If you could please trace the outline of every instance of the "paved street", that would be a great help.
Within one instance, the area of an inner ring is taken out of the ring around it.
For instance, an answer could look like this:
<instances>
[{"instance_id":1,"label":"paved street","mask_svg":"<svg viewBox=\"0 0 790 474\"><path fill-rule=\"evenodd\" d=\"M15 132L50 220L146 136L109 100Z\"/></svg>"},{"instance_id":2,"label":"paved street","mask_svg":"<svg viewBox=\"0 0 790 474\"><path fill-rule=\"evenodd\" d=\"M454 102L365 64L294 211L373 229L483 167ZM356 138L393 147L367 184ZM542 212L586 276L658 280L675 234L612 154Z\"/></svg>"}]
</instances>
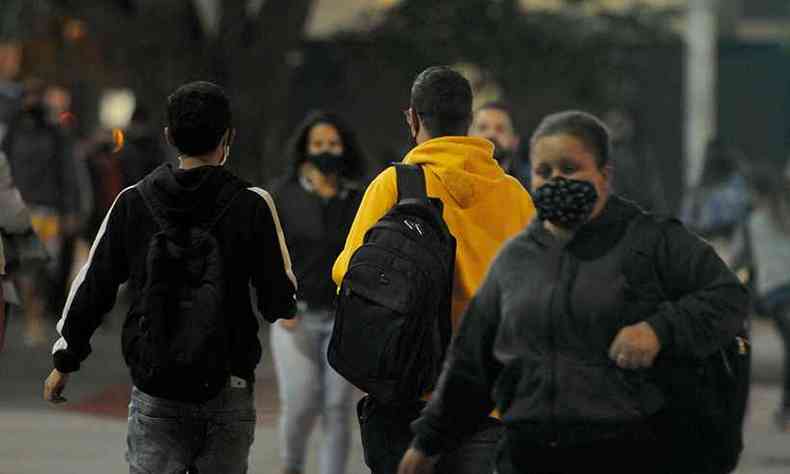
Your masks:
<instances>
[{"instance_id":1,"label":"paved street","mask_svg":"<svg viewBox=\"0 0 790 474\"><path fill-rule=\"evenodd\" d=\"M16 317L10 323L6 352L0 355L0 474L42 474L55 472L66 474L123 473L127 469L124 461L125 437L125 412L128 399L128 378L120 354L120 318L111 319L108 326L99 330L93 340L94 351L81 371L71 378L66 396L71 401L66 406L53 408L41 401L42 382L50 369L48 348L33 350L22 345L21 325ZM754 335L755 357L755 379L748 422L747 449L738 474L787 474L790 470L790 435L781 435L776 432L771 419L779 397L778 382L780 370L780 342L769 324L761 321L755 324ZM278 469L276 416L277 412L276 382L273 375L269 352L260 366L256 390L259 420L253 452L251 473L275 473ZM348 474L366 473L354 420L353 450ZM307 474L318 473L317 460L314 454L309 461ZM261 332L262 341L268 342L267 334Z\"/></svg>"}]
</instances>

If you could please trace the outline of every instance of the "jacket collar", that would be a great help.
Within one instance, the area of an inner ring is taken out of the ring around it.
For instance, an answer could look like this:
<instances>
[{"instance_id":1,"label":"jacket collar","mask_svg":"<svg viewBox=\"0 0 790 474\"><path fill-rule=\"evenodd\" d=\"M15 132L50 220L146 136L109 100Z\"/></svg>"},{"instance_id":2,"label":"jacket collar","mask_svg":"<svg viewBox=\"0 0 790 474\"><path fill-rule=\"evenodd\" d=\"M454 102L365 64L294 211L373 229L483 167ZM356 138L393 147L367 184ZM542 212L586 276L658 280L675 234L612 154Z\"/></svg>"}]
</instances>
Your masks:
<instances>
[{"instance_id":1,"label":"jacket collar","mask_svg":"<svg viewBox=\"0 0 790 474\"><path fill-rule=\"evenodd\" d=\"M613 194L609 199L602 212L595 218L580 227L569 241L565 241L557 237L544 227L543 222L536 219L528 226L527 231L531 239L543 247L564 246L573 254L579 258L584 259L596 258L606 253L617 244L625 233L628 224L632 218L641 212L638 206Z\"/></svg>"}]
</instances>

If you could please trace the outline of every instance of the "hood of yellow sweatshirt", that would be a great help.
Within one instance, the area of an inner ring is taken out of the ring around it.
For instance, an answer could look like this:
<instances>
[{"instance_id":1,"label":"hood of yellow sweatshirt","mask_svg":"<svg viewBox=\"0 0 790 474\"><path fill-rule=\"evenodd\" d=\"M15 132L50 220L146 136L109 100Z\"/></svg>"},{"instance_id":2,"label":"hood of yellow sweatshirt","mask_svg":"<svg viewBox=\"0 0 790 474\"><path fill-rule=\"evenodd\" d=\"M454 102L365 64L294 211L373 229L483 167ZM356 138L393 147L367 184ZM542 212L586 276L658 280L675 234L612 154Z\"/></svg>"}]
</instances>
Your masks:
<instances>
[{"instance_id":1,"label":"hood of yellow sweatshirt","mask_svg":"<svg viewBox=\"0 0 790 474\"><path fill-rule=\"evenodd\" d=\"M429 140L419 145L410 151L403 160L406 164L422 165L435 174L461 208L468 208L474 204L478 194L507 179L507 175L493 157L494 144L484 138L459 136L457 137L442 137Z\"/></svg>"}]
</instances>

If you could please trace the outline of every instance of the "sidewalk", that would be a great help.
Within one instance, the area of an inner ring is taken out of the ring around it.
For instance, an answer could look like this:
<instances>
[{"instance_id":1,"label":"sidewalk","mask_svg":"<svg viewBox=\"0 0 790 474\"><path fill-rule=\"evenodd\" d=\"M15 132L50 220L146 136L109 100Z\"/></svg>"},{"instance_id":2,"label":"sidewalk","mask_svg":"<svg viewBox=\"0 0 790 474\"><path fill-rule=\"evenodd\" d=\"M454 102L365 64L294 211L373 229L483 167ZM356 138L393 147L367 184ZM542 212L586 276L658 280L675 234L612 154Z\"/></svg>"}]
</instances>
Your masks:
<instances>
[{"instance_id":1,"label":"sidewalk","mask_svg":"<svg viewBox=\"0 0 790 474\"><path fill-rule=\"evenodd\" d=\"M79 372L71 377L65 395L69 403L55 407L42 401L43 381L51 370L50 347L31 349L22 344L22 326L17 316L9 324L5 352L0 355L0 474L90 474L128 472L124 457L126 445L126 412L129 394L129 380L120 351L120 319L111 319L109 325L97 331L92 341L93 352ZM256 373L256 404L258 411L258 424L252 452L250 473L276 473L279 469L279 447L277 423L278 403L271 354L267 346L268 334L263 328L259 335L264 346L264 357ZM365 474L359 434L355 418L350 418L352 429L352 448L347 474ZM318 474L318 446L321 434L318 428L312 437L306 474Z\"/></svg>"},{"instance_id":2,"label":"sidewalk","mask_svg":"<svg viewBox=\"0 0 790 474\"><path fill-rule=\"evenodd\" d=\"M93 353L80 372L71 377L66 396L71 402L64 407L51 407L41 400L42 383L51 368L49 347L33 350L21 344L21 326L17 317L10 323L6 352L0 356L0 474L43 474L53 472L68 474L92 474L127 471L124 459L126 426L125 412L128 401L128 378L120 353L120 319L111 320L109 328L101 329L93 339ZM779 399L778 383L781 366L781 343L769 322L756 321L753 333L755 382L747 424L747 447L738 474L777 474L790 472L790 435L778 434L773 427L772 416ZM264 356L257 373L256 400L260 416L251 458L251 473L275 473L279 470L276 381L273 372L266 331L262 330L260 336L265 348ZM350 414L353 431L348 474L360 474L369 472L364 466L356 419ZM318 474L317 446L321 431L316 429L312 441L306 474Z\"/></svg>"}]
</instances>

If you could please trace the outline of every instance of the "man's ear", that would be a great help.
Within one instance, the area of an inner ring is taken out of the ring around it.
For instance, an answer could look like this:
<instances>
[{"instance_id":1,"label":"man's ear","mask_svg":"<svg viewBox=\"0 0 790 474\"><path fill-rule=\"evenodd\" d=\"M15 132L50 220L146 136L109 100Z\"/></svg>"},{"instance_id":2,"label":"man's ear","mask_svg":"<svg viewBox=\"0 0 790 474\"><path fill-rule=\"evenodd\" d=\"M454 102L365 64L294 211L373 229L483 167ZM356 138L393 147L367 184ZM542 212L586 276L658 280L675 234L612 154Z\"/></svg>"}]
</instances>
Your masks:
<instances>
[{"instance_id":1,"label":"man's ear","mask_svg":"<svg viewBox=\"0 0 790 474\"><path fill-rule=\"evenodd\" d=\"M410 126L411 126L412 137L416 139L419 134L422 124L421 124L419 115L414 108L410 108L411 122Z\"/></svg>"}]
</instances>

